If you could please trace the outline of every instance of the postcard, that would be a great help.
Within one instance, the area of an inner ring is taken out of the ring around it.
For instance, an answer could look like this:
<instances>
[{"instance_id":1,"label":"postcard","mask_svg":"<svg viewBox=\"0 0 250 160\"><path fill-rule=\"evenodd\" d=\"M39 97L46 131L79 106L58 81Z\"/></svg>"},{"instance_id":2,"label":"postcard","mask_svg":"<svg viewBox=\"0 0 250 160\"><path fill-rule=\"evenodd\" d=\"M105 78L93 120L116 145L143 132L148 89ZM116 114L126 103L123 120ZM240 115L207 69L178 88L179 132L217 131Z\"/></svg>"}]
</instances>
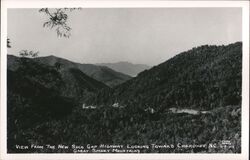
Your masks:
<instances>
[{"instance_id":1,"label":"postcard","mask_svg":"<svg viewBox=\"0 0 250 160\"><path fill-rule=\"evenodd\" d=\"M247 159L248 155L249 127L249 1L64 1L2 1L1 62L1 160L20 159L154 159Z\"/></svg>"}]
</instances>

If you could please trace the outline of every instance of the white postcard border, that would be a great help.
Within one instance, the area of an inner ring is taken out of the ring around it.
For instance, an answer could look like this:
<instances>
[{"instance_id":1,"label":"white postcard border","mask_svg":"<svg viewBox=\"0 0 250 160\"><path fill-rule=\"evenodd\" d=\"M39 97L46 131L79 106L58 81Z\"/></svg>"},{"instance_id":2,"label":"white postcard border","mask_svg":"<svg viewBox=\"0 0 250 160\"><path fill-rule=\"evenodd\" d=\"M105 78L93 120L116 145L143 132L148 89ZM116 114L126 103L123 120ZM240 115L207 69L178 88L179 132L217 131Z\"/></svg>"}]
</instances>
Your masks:
<instances>
[{"instance_id":1,"label":"white postcard border","mask_svg":"<svg viewBox=\"0 0 250 160\"><path fill-rule=\"evenodd\" d=\"M40 160L47 159L115 159L166 159L211 159L231 160L236 159L248 159L249 155L248 151L249 149L249 73L249 1L78 1L80 0L70 1L63 0L57 1L46 1L12 0L11 1L3 0L1 10L1 49L1 92L0 123L1 127L0 138L0 159L6 160L11 159L15 160L22 159L36 159ZM75 154L61 154L57 153L53 154L7 154L7 118L6 109L7 105L6 100L7 83L6 79L7 63L7 47L5 39L7 39L7 8L41 8L43 7L58 8L63 7L102 8L159 8L204 7L238 7L242 8L242 30L243 52L242 89L242 153L240 154L201 154L162 154L111 154L83 154L79 153Z\"/></svg>"}]
</instances>

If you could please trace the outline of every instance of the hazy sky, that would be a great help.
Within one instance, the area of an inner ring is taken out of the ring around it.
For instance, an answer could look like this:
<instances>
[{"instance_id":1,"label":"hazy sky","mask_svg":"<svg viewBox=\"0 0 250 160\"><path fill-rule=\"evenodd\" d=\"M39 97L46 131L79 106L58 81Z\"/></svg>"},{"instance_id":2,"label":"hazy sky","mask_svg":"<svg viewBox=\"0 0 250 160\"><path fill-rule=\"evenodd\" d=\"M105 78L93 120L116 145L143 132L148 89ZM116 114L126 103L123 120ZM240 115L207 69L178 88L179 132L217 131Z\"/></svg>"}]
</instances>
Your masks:
<instances>
[{"instance_id":1,"label":"hazy sky","mask_svg":"<svg viewBox=\"0 0 250 160\"><path fill-rule=\"evenodd\" d=\"M69 13L69 25L72 29L70 38L58 38L56 34L55 30L41 27L47 18L44 14L38 12L38 9L8 9L8 37L10 38L12 48L8 49L9 54L18 55L19 51L24 49L36 51L39 51L39 56L53 55L82 63L94 63L111 62L126 61L151 65L155 65L165 61L170 58L179 53L197 46L207 44L228 44L237 41L241 41L242 37L241 31L242 25L240 8L159 8L152 9L148 8L140 9L114 9L105 8L101 9L83 9Z\"/></svg>"}]
</instances>

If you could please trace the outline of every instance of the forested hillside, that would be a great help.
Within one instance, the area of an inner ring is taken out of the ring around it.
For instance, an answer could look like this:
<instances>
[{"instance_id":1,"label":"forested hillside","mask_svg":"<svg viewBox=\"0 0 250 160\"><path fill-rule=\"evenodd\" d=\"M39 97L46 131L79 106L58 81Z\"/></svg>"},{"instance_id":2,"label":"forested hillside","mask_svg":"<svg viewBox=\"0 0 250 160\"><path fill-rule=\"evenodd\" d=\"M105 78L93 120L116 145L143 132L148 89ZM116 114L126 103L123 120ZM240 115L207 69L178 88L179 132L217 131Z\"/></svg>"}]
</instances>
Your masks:
<instances>
[{"instance_id":1,"label":"forested hillside","mask_svg":"<svg viewBox=\"0 0 250 160\"><path fill-rule=\"evenodd\" d=\"M105 88L110 88L102 83L90 77L85 74L80 70L71 66L66 67L62 67L63 64L48 65L45 63L41 63L36 59L24 58L20 58L13 56L8 55L8 71L11 73L7 75L12 75L11 72L15 76L21 76L20 78L24 77L30 79L35 82L43 82L41 85L47 85L51 83L51 86L55 88L55 90L65 97L69 97L74 99L82 103L84 99L85 99L92 94L97 92ZM21 80L20 82L16 79L15 83L21 87L23 83ZM60 82L60 86L55 86L55 82ZM52 79L48 79L54 77L57 76L57 81ZM46 82L42 81L47 78Z\"/></svg>"},{"instance_id":2,"label":"forested hillside","mask_svg":"<svg viewBox=\"0 0 250 160\"><path fill-rule=\"evenodd\" d=\"M109 87L104 84L86 75L79 70L74 68L72 68L65 70L61 70L55 66L50 66L39 63L29 58L8 57L7 84L7 103L8 125L8 143L12 143L14 138L24 141L20 134L24 132L24 130L31 128L47 121L51 121L53 119L63 119L70 114L75 107L81 105L87 97L92 96L100 90Z\"/></svg>"},{"instance_id":3,"label":"forested hillside","mask_svg":"<svg viewBox=\"0 0 250 160\"><path fill-rule=\"evenodd\" d=\"M138 76L114 88L110 88L101 82L97 81L83 73L79 68L64 68L59 65L50 65L26 58L8 59L7 91L8 137L8 153L61 152L75 152L72 148L67 150L59 149L37 149L21 150L16 148L15 144L26 145L35 144L39 145L50 144L56 145L63 144L71 146L73 144L80 145L93 144L98 145L102 144L143 145L157 144L161 145L168 144L175 147L167 149L140 149L139 152L162 153L190 153L194 152L217 153L241 153L241 116L242 44L238 42L225 46L201 46L179 54L163 63L139 74ZM193 109L198 113L174 112L175 109ZM181 145L202 145L206 146L199 148L177 147ZM210 146L215 143L217 147ZM224 141L229 142L225 146Z\"/></svg>"},{"instance_id":4,"label":"forested hillside","mask_svg":"<svg viewBox=\"0 0 250 160\"><path fill-rule=\"evenodd\" d=\"M113 87L122 83L130 79L131 79L131 77L125 74L120 73L113 70L107 67L103 66L99 66L91 64L82 64L69 61L65 59L53 56L48 56L46 57L39 57L32 59L35 61L45 65L51 66L55 66L61 70L67 70L71 68L79 69L82 72L90 77L107 85L108 86ZM18 68L19 66L18 61L18 57L16 57L12 55L8 55L8 67L10 70L14 70Z\"/></svg>"},{"instance_id":5,"label":"forested hillside","mask_svg":"<svg viewBox=\"0 0 250 160\"><path fill-rule=\"evenodd\" d=\"M103 66L99 66L91 64L82 64L69 61L65 59L56 57L54 56L49 56L45 57L39 57L34 59L39 62L47 65L54 66L55 64L59 64L62 69L74 68L78 69L84 73L92 78L105 84L111 87L117 86L118 85L132 78L130 76L113 70L107 67Z\"/></svg>"},{"instance_id":6,"label":"forested hillside","mask_svg":"<svg viewBox=\"0 0 250 160\"><path fill-rule=\"evenodd\" d=\"M193 108L203 110L210 110L219 107L229 105L240 105L241 101L241 80L242 72L241 74L242 62L242 45L240 41L239 42L225 46L214 46L204 45L179 54L163 63L149 70L142 72L136 77L122 84L111 90L100 92L99 94L88 101L89 104L112 104L117 102L124 106L135 105L133 106L145 108L151 107L158 111L163 111L171 107L186 108Z\"/></svg>"}]
</instances>

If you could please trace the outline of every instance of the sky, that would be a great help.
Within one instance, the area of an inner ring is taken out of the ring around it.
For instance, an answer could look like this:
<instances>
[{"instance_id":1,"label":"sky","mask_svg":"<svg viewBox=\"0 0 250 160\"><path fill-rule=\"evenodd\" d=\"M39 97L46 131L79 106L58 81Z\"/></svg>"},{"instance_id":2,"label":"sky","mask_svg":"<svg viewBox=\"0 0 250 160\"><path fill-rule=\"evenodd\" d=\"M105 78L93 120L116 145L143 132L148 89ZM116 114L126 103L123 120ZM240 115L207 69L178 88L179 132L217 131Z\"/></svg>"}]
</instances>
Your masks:
<instances>
[{"instance_id":1,"label":"sky","mask_svg":"<svg viewBox=\"0 0 250 160\"><path fill-rule=\"evenodd\" d=\"M18 55L21 50L39 51L39 56L55 55L75 62L84 63L113 63L121 61L126 61L137 64L157 65L182 52L198 46L207 44L212 45L225 45L238 41L242 41L242 14L240 8L89 8L85 8L68 13L68 25L72 28L70 38L58 38L55 29L44 28L43 24L48 18L45 14L37 12L40 9L8 9L8 21L7 32L11 42L11 48L8 49L8 54Z\"/></svg>"}]
</instances>

